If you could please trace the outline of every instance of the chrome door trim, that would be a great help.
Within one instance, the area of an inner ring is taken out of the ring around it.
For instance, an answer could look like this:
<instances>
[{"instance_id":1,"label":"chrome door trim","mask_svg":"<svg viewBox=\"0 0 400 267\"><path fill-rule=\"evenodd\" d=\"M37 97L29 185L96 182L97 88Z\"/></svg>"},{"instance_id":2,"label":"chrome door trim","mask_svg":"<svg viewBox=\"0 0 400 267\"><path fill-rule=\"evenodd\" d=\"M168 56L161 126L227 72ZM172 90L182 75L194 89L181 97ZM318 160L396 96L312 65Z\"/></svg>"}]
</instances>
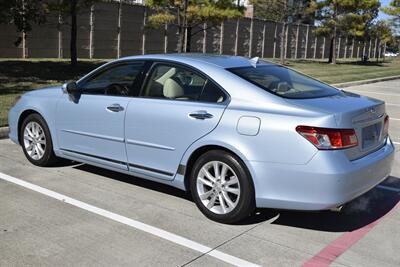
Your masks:
<instances>
[{"instance_id":1,"label":"chrome door trim","mask_svg":"<svg viewBox=\"0 0 400 267\"><path fill-rule=\"evenodd\" d=\"M122 165L126 167L127 166L138 169L140 169L168 176L174 176L174 173L156 169L149 167L136 164L123 162L116 160L108 158L97 156L92 154L84 153L68 149L66 149L60 148L60 150L69 154L72 153L74 154L101 160L107 161L116 164ZM131 170L129 171L133 171L135 170Z\"/></svg>"},{"instance_id":2,"label":"chrome door trim","mask_svg":"<svg viewBox=\"0 0 400 267\"><path fill-rule=\"evenodd\" d=\"M143 146L148 147L160 149L165 150L174 151L175 149L176 148L166 146L153 143L150 143L136 140L128 139L126 141L127 144Z\"/></svg>"},{"instance_id":3,"label":"chrome door trim","mask_svg":"<svg viewBox=\"0 0 400 267\"><path fill-rule=\"evenodd\" d=\"M80 135L102 139L111 141L120 142L122 143L126 140L123 138L114 137L103 135L90 133L78 131L63 129L61 129L61 131L70 133Z\"/></svg>"},{"instance_id":4,"label":"chrome door trim","mask_svg":"<svg viewBox=\"0 0 400 267\"><path fill-rule=\"evenodd\" d=\"M91 154L80 152L68 149L60 148L61 151L69 153L72 153L88 157L92 157L93 158L102 160L111 162L113 163L122 165L127 166L126 162L122 162L117 160L112 159L99 156L98 156Z\"/></svg>"}]
</instances>

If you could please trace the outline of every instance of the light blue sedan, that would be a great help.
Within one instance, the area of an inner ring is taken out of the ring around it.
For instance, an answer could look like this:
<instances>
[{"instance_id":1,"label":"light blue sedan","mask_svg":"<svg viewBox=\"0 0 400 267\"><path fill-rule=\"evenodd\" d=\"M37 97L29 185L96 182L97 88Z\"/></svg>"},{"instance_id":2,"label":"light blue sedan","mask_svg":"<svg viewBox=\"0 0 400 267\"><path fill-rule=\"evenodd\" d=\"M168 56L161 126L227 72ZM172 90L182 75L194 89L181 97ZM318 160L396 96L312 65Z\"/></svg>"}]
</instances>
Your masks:
<instances>
[{"instance_id":1,"label":"light blue sedan","mask_svg":"<svg viewBox=\"0 0 400 267\"><path fill-rule=\"evenodd\" d=\"M110 62L91 72L76 82L71 82L63 86L37 90L24 94L9 112L10 137L14 142L21 145L28 160L37 166L50 166L60 158L64 158L97 166L170 185L190 192L199 209L208 217L219 222L234 223L248 216L258 207L303 210L324 210L338 207L371 189L389 176L394 156L394 148L388 135L388 118L382 101L342 91L285 67L259 60L239 57L193 54L153 55L129 57Z\"/></svg>"}]
</instances>

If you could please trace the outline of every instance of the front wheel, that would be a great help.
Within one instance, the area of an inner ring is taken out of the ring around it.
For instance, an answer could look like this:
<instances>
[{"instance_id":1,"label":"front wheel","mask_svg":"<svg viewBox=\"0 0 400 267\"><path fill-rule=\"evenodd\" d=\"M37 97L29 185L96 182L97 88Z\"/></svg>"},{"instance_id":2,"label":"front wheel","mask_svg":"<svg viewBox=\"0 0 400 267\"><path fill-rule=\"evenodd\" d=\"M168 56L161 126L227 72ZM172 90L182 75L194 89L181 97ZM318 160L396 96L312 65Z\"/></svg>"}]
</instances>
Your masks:
<instances>
[{"instance_id":1,"label":"front wheel","mask_svg":"<svg viewBox=\"0 0 400 267\"><path fill-rule=\"evenodd\" d=\"M46 123L40 115L35 113L36 114L31 114L25 118L22 124L20 131L20 138L22 147L25 155L30 162L35 165L40 166L50 166L57 162L58 160L53 151L53 147L50 132Z\"/></svg>"},{"instance_id":2,"label":"front wheel","mask_svg":"<svg viewBox=\"0 0 400 267\"><path fill-rule=\"evenodd\" d=\"M199 209L209 218L216 221L224 223L235 223L249 216L255 210L254 197L254 191L250 175L242 161L235 156L223 150L213 150L202 155L196 162L192 170L190 184L192 195L195 202Z\"/></svg>"}]
</instances>

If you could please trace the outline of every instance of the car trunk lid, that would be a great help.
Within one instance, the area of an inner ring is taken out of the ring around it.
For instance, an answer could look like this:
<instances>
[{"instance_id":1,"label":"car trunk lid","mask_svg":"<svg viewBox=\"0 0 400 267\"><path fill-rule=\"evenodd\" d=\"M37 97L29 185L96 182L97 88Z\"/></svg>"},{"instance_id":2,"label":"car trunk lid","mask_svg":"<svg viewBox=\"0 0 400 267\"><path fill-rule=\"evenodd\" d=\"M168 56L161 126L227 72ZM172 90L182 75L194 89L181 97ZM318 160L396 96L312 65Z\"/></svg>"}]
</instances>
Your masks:
<instances>
[{"instance_id":1,"label":"car trunk lid","mask_svg":"<svg viewBox=\"0 0 400 267\"><path fill-rule=\"evenodd\" d=\"M332 96L319 98L288 100L289 101L305 108L321 112L327 114L334 114L337 128L345 129L347 128L355 130L358 141L358 146L346 149L345 152L350 160L354 160L362 157L380 148L385 142L385 138L383 135L384 120L386 112L384 102L380 100L375 99L347 92L341 92L340 94ZM324 125L312 125L310 126L327 127Z\"/></svg>"}]
</instances>

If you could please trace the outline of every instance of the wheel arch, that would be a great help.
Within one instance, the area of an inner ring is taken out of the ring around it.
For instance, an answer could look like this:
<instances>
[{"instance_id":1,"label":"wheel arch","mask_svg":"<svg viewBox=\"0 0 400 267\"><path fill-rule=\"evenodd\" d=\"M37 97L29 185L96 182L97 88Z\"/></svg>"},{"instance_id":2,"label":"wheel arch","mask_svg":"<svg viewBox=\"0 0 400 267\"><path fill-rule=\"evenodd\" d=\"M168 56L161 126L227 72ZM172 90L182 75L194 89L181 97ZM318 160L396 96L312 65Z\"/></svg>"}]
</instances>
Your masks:
<instances>
[{"instance_id":1,"label":"wheel arch","mask_svg":"<svg viewBox=\"0 0 400 267\"><path fill-rule=\"evenodd\" d=\"M40 112L35 109L30 108L28 109L27 109L22 112L21 113L18 118L17 131L17 135L19 143L20 144L22 144L21 135L21 130L22 124L26 117L27 117L32 114L37 114L39 115L46 121L44 117Z\"/></svg>"},{"instance_id":2,"label":"wheel arch","mask_svg":"<svg viewBox=\"0 0 400 267\"><path fill-rule=\"evenodd\" d=\"M184 184L187 191L191 190L189 185L190 181L190 174L192 170L194 164L199 157L205 153L212 150L222 150L227 152L233 155L239 159L243 164L245 166L245 170L248 174L252 184L253 190L255 193L254 181L252 173L250 166L246 163L247 161L245 157L241 152L236 150L237 149L232 149L227 146L220 144L206 144L199 146L194 149L188 153L189 155L182 165L185 166L184 177Z\"/></svg>"}]
</instances>

